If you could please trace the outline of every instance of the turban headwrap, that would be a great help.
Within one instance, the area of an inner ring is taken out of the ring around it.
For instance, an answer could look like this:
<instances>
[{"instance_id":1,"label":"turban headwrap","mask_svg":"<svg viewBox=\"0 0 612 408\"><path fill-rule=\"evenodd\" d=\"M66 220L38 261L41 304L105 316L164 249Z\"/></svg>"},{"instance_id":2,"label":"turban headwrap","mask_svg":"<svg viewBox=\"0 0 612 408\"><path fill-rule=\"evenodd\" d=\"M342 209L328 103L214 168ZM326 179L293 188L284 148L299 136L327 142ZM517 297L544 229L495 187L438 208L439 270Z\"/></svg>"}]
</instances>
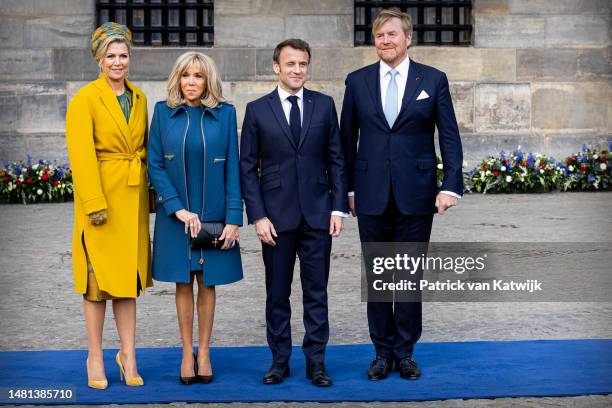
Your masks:
<instances>
[{"instance_id":1,"label":"turban headwrap","mask_svg":"<svg viewBox=\"0 0 612 408\"><path fill-rule=\"evenodd\" d=\"M112 22L106 22L99 27L92 33L91 38L91 50L94 57L95 57L99 47L106 39L112 36L119 36L124 37L127 41L131 43L132 39L132 34L130 30L127 26L118 23Z\"/></svg>"}]
</instances>

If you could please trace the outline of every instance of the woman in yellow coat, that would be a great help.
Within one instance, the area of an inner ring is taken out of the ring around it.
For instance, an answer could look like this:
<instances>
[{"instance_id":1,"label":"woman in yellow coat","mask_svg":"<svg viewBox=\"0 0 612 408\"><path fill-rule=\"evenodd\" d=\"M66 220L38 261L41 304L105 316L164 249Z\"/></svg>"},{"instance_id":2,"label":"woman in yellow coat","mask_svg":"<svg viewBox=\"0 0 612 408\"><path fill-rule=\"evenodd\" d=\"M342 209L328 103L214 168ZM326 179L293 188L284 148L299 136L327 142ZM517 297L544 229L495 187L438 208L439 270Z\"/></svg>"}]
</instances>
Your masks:
<instances>
[{"instance_id":1,"label":"woman in yellow coat","mask_svg":"<svg viewBox=\"0 0 612 408\"><path fill-rule=\"evenodd\" d=\"M108 384L103 366L102 338L106 301L111 299L121 346L116 361L127 385L144 385L137 371L135 348L136 297L148 286L152 285L150 266L148 185L146 165L147 105L144 93L126 79L131 55L131 32L127 27L116 23L105 23L92 34L92 51L100 67L100 77L80 89L68 106L66 122L66 139L75 188L74 207L75 218L72 249L75 291L84 295L84 313L87 327L88 347L87 371L89 387L104 389Z\"/></svg>"}]
</instances>

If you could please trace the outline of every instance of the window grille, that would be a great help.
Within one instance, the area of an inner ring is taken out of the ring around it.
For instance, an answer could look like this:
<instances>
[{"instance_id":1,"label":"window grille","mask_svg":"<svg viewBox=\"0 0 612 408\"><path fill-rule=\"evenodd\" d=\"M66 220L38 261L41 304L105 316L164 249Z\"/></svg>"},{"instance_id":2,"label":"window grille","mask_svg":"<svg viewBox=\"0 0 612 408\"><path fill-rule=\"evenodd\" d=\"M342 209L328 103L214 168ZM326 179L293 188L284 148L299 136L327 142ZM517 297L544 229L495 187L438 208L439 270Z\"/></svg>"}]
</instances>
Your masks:
<instances>
[{"instance_id":1,"label":"window grille","mask_svg":"<svg viewBox=\"0 0 612 408\"><path fill-rule=\"evenodd\" d=\"M471 34L472 30L471 19L471 0L410 0L378 1L354 0L355 20L355 46L374 45L373 38L371 34L372 23L382 9L396 7L412 16L413 32L412 44L429 45L443 45L466 46L471 44Z\"/></svg>"},{"instance_id":2,"label":"window grille","mask_svg":"<svg viewBox=\"0 0 612 408\"><path fill-rule=\"evenodd\" d=\"M133 32L133 44L140 46L196 46L213 47L214 39L213 0L96 0L96 12L98 25L108 21L113 21L127 25Z\"/></svg>"}]
</instances>

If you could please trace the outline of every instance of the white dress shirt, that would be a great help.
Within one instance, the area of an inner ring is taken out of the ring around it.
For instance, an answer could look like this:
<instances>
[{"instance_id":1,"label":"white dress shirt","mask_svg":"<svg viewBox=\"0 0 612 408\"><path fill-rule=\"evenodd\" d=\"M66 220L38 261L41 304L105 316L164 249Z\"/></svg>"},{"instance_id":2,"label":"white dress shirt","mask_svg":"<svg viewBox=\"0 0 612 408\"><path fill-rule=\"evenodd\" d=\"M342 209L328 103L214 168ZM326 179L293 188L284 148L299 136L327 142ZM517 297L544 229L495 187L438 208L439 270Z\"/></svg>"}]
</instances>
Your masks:
<instances>
[{"instance_id":1,"label":"white dress shirt","mask_svg":"<svg viewBox=\"0 0 612 408\"><path fill-rule=\"evenodd\" d=\"M395 69L398 72L395 78L398 92L398 102L397 104L398 110L397 114L401 110L403 98L407 82L410 60L407 56ZM389 71L393 69L383 61L381 59L380 64L380 86L383 109L384 112L386 103L386 96L391 78Z\"/></svg>"},{"instance_id":2,"label":"white dress shirt","mask_svg":"<svg viewBox=\"0 0 612 408\"><path fill-rule=\"evenodd\" d=\"M288 99L292 94L283 89L278 85L277 89L285 116L286 120L290 125L290 112L292 105ZM297 102L300 113L300 123L303 124L303 87L294 95L298 97Z\"/></svg>"},{"instance_id":3,"label":"white dress shirt","mask_svg":"<svg viewBox=\"0 0 612 408\"><path fill-rule=\"evenodd\" d=\"M277 90L285 116L288 124L290 125L290 112L292 105L288 98L293 95L283 89L279 86L277 86ZM303 86L299 91L294 94L298 98L297 103L299 108L300 114L300 119L301 125L303 122ZM331 215L337 215L342 216L344 219L350 215L341 211L332 211Z\"/></svg>"},{"instance_id":4,"label":"white dress shirt","mask_svg":"<svg viewBox=\"0 0 612 408\"><path fill-rule=\"evenodd\" d=\"M406 57L395 69L397 73L395 78L398 92L398 101L397 106L399 115L399 110L401 110L403 97L406 87L410 64L410 60L407 55ZM380 83L381 99L384 111L386 103L386 95L391 78L389 72L392 68L382 60L380 60L379 77ZM440 191L440 192L457 198L461 198L461 196L451 191ZM352 191L347 194L350 196L354 196L354 192Z\"/></svg>"}]
</instances>

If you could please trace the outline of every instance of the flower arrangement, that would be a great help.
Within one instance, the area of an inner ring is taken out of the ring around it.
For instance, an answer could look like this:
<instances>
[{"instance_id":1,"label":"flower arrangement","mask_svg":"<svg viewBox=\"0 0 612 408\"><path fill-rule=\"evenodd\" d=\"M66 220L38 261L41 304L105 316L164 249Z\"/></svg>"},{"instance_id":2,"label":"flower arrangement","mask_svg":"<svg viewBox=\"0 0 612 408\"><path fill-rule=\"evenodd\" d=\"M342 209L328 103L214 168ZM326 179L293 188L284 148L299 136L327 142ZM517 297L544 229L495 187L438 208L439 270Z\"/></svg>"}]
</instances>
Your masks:
<instances>
[{"instance_id":1,"label":"flower arrangement","mask_svg":"<svg viewBox=\"0 0 612 408\"><path fill-rule=\"evenodd\" d=\"M610 164L612 160L612 153L607 149L603 149L599 146L593 146L589 147L584 145L581 151L566 158L565 162L561 165L564 170L563 190L582 191L607 190L612 189L612 182L610 174Z\"/></svg>"},{"instance_id":2,"label":"flower arrangement","mask_svg":"<svg viewBox=\"0 0 612 408\"><path fill-rule=\"evenodd\" d=\"M16 203L20 202L25 204L32 203L65 201L73 198L72 172L67 164L59 165L55 162L52 163L46 160L42 160L33 163L29 155L26 162L5 162L0 172L0 202Z\"/></svg>"},{"instance_id":3,"label":"flower arrangement","mask_svg":"<svg viewBox=\"0 0 612 408\"><path fill-rule=\"evenodd\" d=\"M564 175L563 170L557 166L557 162L552 158L541 154L525 153L519 149L509 155L502 151L497 157L491 157L481 162L479 166L470 171L468 178L475 191L484 193L491 192L505 193L524 192L544 192L553 190L559 187Z\"/></svg>"},{"instance_id":4,"label":"flower arrangement","mask_svg":"<svg viewBox=\"0 0 612 408\"><path fill-rule=\"evenodd\" d=\"M492 156L480 162L478 166L468 171L464 161L464 192L495 193L527 193L557 191L593 191L612 190L612 178L610 174L610 164L612 160L612 154L609 149L603 148L599 145L589 146L584 145L580 152L571 155L562 161L557 161L553 158L539 153L525 153L519 148L510 154L501 151L498 156ZM441 186L443 178L443 165L439 156L437 162L437 176L438 186Z\"/></svg>"}]
</instances>

